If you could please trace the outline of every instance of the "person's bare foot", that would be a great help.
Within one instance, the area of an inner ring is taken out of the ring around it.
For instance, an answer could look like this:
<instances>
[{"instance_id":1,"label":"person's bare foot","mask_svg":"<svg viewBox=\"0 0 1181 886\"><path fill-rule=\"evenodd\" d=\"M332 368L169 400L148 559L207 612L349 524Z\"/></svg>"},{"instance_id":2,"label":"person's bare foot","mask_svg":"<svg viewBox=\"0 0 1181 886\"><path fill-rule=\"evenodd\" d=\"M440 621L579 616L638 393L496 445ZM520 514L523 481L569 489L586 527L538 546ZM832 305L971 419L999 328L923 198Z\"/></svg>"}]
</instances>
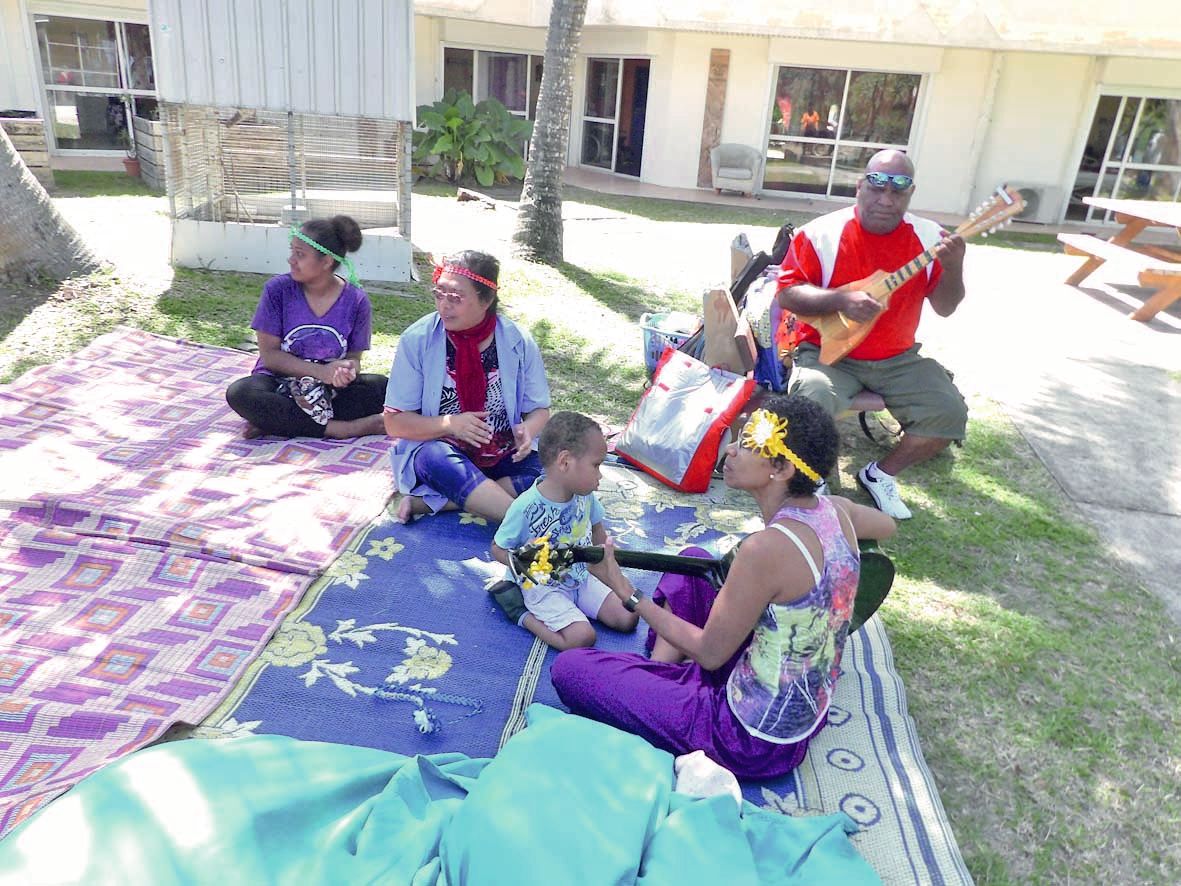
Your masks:
<instances>
[{"instance_id":1,"label":"person's bare foot","mask_svg":"<svg viewBox=\"0 0 1181 886\"><path fill-rule=\"evenodd\" d=\"M421 497L410 495L403 495L400 501L394 518L397 523L408 524L418 517L430 513L430 509Z\"/></svg>"},{"instance_id":2,"label":"person's bare foot","mask_svg":"<svg viewBox=\"0 0 1181 886\"><path fill-rule=\"evenodd\" d=\"M246 422L242 430L241 435L243 439L255 439L263 436L263 431L249 422Z\"/></svg>"}]
</instances>

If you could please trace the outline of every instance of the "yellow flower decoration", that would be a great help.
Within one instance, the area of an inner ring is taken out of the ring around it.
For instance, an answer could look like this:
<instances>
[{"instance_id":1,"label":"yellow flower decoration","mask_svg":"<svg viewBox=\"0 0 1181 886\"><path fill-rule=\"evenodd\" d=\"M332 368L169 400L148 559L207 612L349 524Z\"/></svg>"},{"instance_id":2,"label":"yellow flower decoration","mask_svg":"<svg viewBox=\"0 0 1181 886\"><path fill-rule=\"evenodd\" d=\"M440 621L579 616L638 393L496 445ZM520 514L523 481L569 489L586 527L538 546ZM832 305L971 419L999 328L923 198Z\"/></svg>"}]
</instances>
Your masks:
<instances>
[{"instance_id":1,"label":"yellow flower decoration","mask_svg":"<svg viewBox=\"0 0 1181 886\"><path fill-rule=\"evenodd\" d=\"M312 661L326 652L326 639L322 628L317 625L298 621L289 621L284 623L264 649L260 657L263 662L272 665L290 667L297 667Z\"/></svg>"},{"instance_id":2,"label":"yellow flower decoration","mask_svg":"<svg viewBox=\"0 0 1181 886\"><path fill-rule=\"evenodd\" d=\"M483 517L466 512L460 514L460 524L470 524L482 526L487 526L487 519Z\"/></svg>"},{"instance_id":3,"label":"yellow flower decoration","mask_svg":"<svg viewBox=\"0 0 1181 886\"><path fill-rule=\"evenodd\" d=\"M368 559L355 551L344 551L339 556L325 571L325 575L333 579L335 583L342 583L353 589L357 588L360 580L368 580L369 576L363 571L367 567Z\"/></svg>"},{"instance_id":4,"label":"yellow flower decoration","mask_svg":"<svg viewBox=\"0 0 1181 886\"><path fill-rule=\"evenodd\" d=\"M765 409L756 409L740 433L740 445L766 458L783 457L789 461L807 477L818 484L822 477L786 445L789 421Z\"/></svg>"},{"instance_id":5,"label":"yellow flower decoration","mask_svg":"<svg viewBox=\"0 0 1181 886\"><path fill-rule=\"evenodd\" d=\"M526 577L521 586L527 589L536 584L544 585L549 583L554 568L550 558L551 548L548 537L539 537L531 542L540 546L526 573Z\"/></svg>"},{"instance_id":6,"label":"yellow flower decoration","mask_svg":"<svg viewBox=\"0 0 1181 886\"><path fill-rule=\"evenodd\" d=\"M401 685L411 681L431 680L439 678L449 671L452 665L452 656L444 650L429 645L421 638L408 638L403 651L405 659L391 671L390 678Z\"/></svg>"},{"instance_id":7,"label":"yellow flower decoration","mask_svg":"<svg viewBox=\"0 0 1181 886\"><path fill-rule=\"evenodd\" d=\"M404 549L404 545L391 537L377 540L370 540L367 556L377 556L387 561L392 560L393 556Z\"/></svg>"}]
</instances>

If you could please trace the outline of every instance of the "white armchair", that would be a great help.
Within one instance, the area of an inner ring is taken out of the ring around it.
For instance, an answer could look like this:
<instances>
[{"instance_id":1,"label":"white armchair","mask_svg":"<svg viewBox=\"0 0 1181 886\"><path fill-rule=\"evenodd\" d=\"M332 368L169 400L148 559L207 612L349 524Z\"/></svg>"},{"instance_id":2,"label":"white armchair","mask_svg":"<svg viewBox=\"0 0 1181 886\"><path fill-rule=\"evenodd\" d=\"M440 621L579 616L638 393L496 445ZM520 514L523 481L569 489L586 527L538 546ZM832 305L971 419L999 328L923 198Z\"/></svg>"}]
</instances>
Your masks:
<instances>
[{"instance_id":1,"label":"white armchair","mask_svg":"<svg viewBox=\"0 0 1181 886\"><path fill-rule=\"evenodd\" d=\"M764 161L763 153L754 148L743 144L723 143L712 148L710 152L713 186L719 194L723 189L737 191L749 195L753 195L761 180Z\"/></svg>"}]
</instances>

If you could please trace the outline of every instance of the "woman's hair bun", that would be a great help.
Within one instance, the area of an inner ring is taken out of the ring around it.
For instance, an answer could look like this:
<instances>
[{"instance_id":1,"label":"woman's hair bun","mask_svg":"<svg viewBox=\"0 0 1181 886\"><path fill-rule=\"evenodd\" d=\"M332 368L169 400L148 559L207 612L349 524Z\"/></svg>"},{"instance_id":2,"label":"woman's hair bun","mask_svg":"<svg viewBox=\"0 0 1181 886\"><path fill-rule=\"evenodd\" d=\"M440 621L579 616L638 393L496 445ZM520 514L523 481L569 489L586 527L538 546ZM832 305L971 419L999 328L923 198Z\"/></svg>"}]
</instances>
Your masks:
<instances>
[{"instance_id":1,"label":"woman's hair bun","mask_svg":"<svg viewBox=\"0 0 1181 886\"><path fill-rule=\"evenodd\" d=\"M334 216L330 220L335 234L341 243L345 253L357 251L361 246L363 237L360 225L351 217L343 214Z\"/></svg>"}]
</instances>

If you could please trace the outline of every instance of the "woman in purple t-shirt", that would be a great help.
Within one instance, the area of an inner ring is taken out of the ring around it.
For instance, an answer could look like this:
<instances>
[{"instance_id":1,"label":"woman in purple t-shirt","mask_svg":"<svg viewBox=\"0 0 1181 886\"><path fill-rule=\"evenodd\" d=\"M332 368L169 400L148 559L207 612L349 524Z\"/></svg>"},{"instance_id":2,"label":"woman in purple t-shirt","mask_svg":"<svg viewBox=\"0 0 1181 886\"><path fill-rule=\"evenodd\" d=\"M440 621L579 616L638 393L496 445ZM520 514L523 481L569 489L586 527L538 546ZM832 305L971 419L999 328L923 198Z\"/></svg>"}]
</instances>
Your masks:
<instances>
[{"instance_id":1,"label":"woman in purple t-shirt","mask_svg":"<svg viewBox=\"0 0 1181 886\"><path fill-rule=\"evenodd\" d=\"M243 436L324 437L337 439L384 433L382 414L387 376L359 373L361 354L370 347L372 316L368 297L359 285L346 254L358 250L363 238L357 222L340 214L330 219L312 219L292 232L289 274L272 277L266 284L251 326L256 332L260 354L252 375L232 382L225 395L231 408L248 422ZM342 262L350 272L348 282L335 273Z\"/></svg>"}]
</instances>

